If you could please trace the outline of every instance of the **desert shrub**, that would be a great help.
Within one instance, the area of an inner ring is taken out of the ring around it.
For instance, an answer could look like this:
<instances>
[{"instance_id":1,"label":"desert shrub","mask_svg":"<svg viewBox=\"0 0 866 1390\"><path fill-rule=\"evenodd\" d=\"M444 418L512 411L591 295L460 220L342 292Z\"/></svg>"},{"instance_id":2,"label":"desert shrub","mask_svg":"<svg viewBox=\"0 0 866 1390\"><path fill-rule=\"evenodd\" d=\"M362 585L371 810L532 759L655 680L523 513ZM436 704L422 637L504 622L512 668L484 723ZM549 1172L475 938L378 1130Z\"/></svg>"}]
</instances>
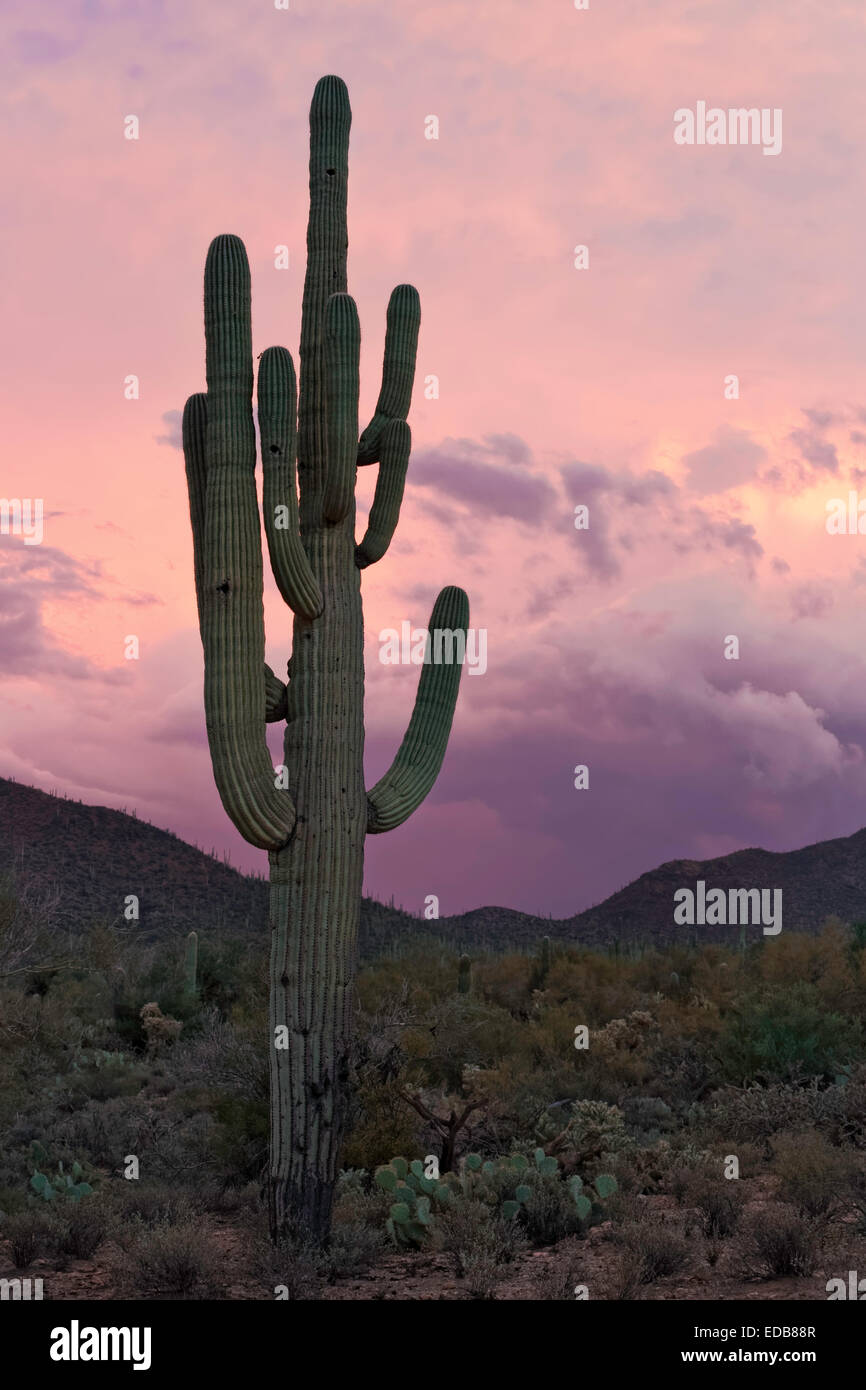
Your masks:
<instances>
[{"instance_id":1,"label":"desert shrub","mask_svg":"<svg viewBox=\"0 0 866 1390\"><path fill-rule=\"evenodd\" d=\"M111 1221L112 1238L123 1249L130 1249L145 1231L160 1227L164 1229L176 1225L190 1224L194 1219L194 1212L188 1194L152 1184L129 1181L114 1189L107 1205Z\"/></svg>"},{"instance_id":2,"label":"desert shrub","mask_svg":"<svg viewBox=\"0 0 866 1390\"><path fill-rule=\"evenodd\" d=\"M360 1226L381 1230L394 1197L377 1186L371 1186L366 1173L360 1170L350 1170L352 1175L348 1180L345 1170L339 1177L334 1201L333 1220L335 1227L341 1224Z\"/></svg>"},{"instance_id":3,"label":"desert shrub","mask_svg":"<svg viewBox=\"0 0 866 1390\"><path fill-rule=\"evenodd\" d=\"M368 1223L347 1220L335 1214L327 1249L328 1263L328 1276L330 1280L339 1275L349 1275L359 1273L371 1267L386 1248L386 1237L382 1226L375 1228Z\"/></svg>"},{"instance_id":4,"label":"desert shrub","mask_svg":"<svg viewBox=\"0 0 866 1390\"><path fill-rule=\"evenodd\" d=\"M224 1181L207 1183L198 1189L197 1205L213 1213L230 1214L240 1218L256 1218L261 1215L263 1204L263 1190L261 1184L255 1181L249 1182L243 1186L234 1186Z\"/></svg>"},{"instance_id":5,"label":"desert shrub","mask_svg":"<svg viewBox=\"0 0 866 1390\"><path fill-rule=\"evenodd\" d=\"M9 1240L12 1262L15 1268L22 1269L30 1265L43 1244L47 1229L47 1220L45 1214L38 1210L30 1209L13 1213L5 1218L0 1226L0 1235Z\"/></svg>"},{"instance_id":6,"label":"desert shrub","mask_svg":"<svg viewBox=\"0 0 866 1390\"><path fill-rule=\"evenodd\" d=\"M519 1225L514 1220L508 1221L483 1202L469 1199L454 1201L438 1215L434 1232L434 1245L454 1257L458 1275L466 1279L472 1297L490 1299L504 1274L504 1267L511 1263L525 1246Z\"/></svg>"},{"instance_id":7,"label":"desert shrub","mask_svg":"<svg viewBox=\"0 0 866 1390\"><path fill-rule=\"evenodd\" d=\"M774 1141L774 1169L780 1180L779 1195L782 1201L795 1207L803 1214L813 1217L826 1217L837 1209L846 1192L852 1167L850 1155L833 1147L821 1133L780 1134Z\"/></svg>"},{"instance_id":8,"label":"desert shrub","mask_svg":"<svg viewBox=\"0 0 866 1390\"><path fill-rule=\"evenodd\" d=\"M314 1301L319 1299L324 1287L337 1273L336 1261L317 1239L303 1231L286 1234L273 1244L265 1234L256 1244L254 1268L257 1277L261 1282L265 1297L281 1297L293 1301Z\"/></svg>"},{"instance_id":9,"label":"desert shrub","mask_svg":"<svg viewBox=\"0 0 866 1390\"><path fill-rule=\"evenodd\" d=\"M862 1167L852 1168L848 1176L846 1195L854 1209L858 1231L862 1234L866 1234L866 1172Z\"/></svg>"},{"instance_id":10,"label":"desert shrub","mask_svg":"<svg viewBox=\"0 0 866 1390\"><path fill-rule=\"evenodd\" d=\"M232 1093L215 1096L213 1103L213 1115L217 1122L208 1144L215 1170L231 1178L235 1185L243 1185L256 1179L260 1174L267 1158L269 1123L267 1099L259 1096L246 1097Z\"/></svg>"},{"instance_id":11,"label":"desert shrub","mask_svg":"<svg viewBox=\"0 0 866 1390\"><path fill-rule=\"evenodd\" d=\"M189 1221L173 1225L158 1224L140 1229L128 1249L115 1259L114 1265L122 1290L132 1296L144 1297L168 1294L177 1296L206 1298L213 1295L218 1283L221 1261L208 1233L202 1230L200 1221Z\"/></svg>"},{"instance_id":12,"label":"desert shrub","mask_svg":"<svg viewBox=\"0 0 866 1390\"><path fill-rule=\"evenodd\" d=\"M737 1180L725 1178L720 1170L703 1167L689 1171L684 1193L684 1202L698 1209L703 1233L710 1241L718 1241L731 1235L737 1227L743 1208L743 1198Z\"/></svg>"},{"instance_id":13,"label":"desert shrub","mask_svg":"<svg viewBox=\"0 0 866 1390\"><path fill-rule=\"evenodd\" d=\"M90 1259L105 1239L109 1230L109 1220L106 1210L94 1202L82 1202L55 1213L51 1213L48 1231L48 1244L52 1252L79 1259Z\"/></svg>"},{"instance_id":14,"label":"desert shrub","mask_svg":"<svg viewBox=\"0 0 866 1390\"><path fill-rule=\"evenodd\" d=\"M575 1301L575 1286L588 1281L582 1271L580 1254L577 1246L570 1242L564 1248L560 1247L551 1259L546 1261L535 1281L534 1296L537 1301Z\"/></svg>"},{"instance_id":15,"label":"desert shrub","mask_svg":"<svg viewBox=\"0 0 866 1390\"><path fill-rule=\"evenodd\" d=\"M689 1252L687 1243L679 1230L653 1216L625 1226L616 1236L617 1243L622 1246L625 1258L633 1263L639 1284L651 1284L660 1279L680 1272L687 1264Z\"/></svg>"},{"instance_id":16,"label":"desert shrub","mask_svg":"<svg viewBox=\"0 0 866 1390\"><path fill-rule=\"evenodd\" d=\"M813 1272L817 1258L818 1238L816 1226L810 1219L806 1219L792 1206L777 1204L746 1215L741 1223L740 1240L744 1274L748 1277L766 1279L808 1276Z\"/></svg>"},{"instance_id":17,"label":"desert shrub","mask_svg":"<svg viewBox=\"0 0 866 1390\"><path fill-rule=\"evenodd\" d=\"M624 1098L621 1104L624 1123L627 1133L644 1147L654 1144L663 1134L668 1133L675 1128L676 1121L671 1107L659 1097L634 1096Z\"/></svg>"},{"instance_id":18,"label":"desert shrub","mask_svg":"<svg viewBox=\"0 0 866 1390\"><path fill-rule=\"evenodd\" d=\"M631 1250L619 1253L610 1268L605 1283L605 1297L612 1301L633 1301L641 1297L641 1286L646 1281L642 1279L643 1268L640 1262L634 1259Z\"/></svg>"},{"instance_id":19,"label":"desert shrub","mask_svg":"<svg viewBox=\"0 0 866 1390\"><path fill-rule=\"evenodd\" d=\"M745 1002L734 1011L718 1043L716 1056L722 1078L739 1085L752 1081L789 1081L804 1077L834 1077L845 1063L863 1057L863 1036L859 1022L827 1009L813 984L799 982L783 992Z\"/></svg>"},{"instance_id":20,"label":"desert shrub","mask_svg":"<svg viewBox=\"0 0 866 1390\"><path fill-rule=\"evenodd\" d=\"M550 1177L530 1172L527 1176L526 1183L531 1189L531 1194L522 1207L522 1218L528 1238L536 1245L550 1245L581 1231L583 1224L578 1214L573 1196L564 1182L556 1174Z\"/></svg>"},{"instance_id":21,"label":"desert shrub","mask_svg":"<svg viewBox=\"0 0 866 1390\"><path fill-rule=\"evenodd\" d=\"M395 1086L382 1084L374 1075L364 1076L352 1099L350 1118L351 1127L344 1142L341 1160L348 1166L372 1170L388 1162L393 1154L424 1152L418 1138L420 1119L399 1096Z\"/></svg>"},{"instance_id":22,"label":"desert shrub","mask_svg":"<svg viewBox=\"0 0 866 1390\"><path fill-rule=\"evenodd\" d=\"M717 1094L706 1113L708 1123L714 1133L727 1140L765 1141L768 1136L787 1130L820 1129L838 1143L866 1138L866 1083L859 1078L863 1069L858 1069L855 1076L845 1085L820 1086L817 1080L806 1086L783 1084L754 1085L746 1089L727 1088Z\"/></svg>"}]
</instances>

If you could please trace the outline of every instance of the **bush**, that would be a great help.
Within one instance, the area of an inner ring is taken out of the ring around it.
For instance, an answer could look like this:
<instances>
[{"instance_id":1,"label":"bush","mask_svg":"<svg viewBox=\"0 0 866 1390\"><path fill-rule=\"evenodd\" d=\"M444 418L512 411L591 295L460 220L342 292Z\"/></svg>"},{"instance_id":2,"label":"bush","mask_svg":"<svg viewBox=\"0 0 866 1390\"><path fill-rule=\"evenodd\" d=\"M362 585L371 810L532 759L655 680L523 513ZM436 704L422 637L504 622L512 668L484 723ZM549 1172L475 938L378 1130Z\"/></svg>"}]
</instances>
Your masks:
<instances>
[{"instance_id":1,"label":"bush","mask_svg":"<svg viewBox=\"0 0 866 1390\"><path fill-rule=\"evenodd\" d=\"M51 1215L49 1230L50 1247L61 1255L82 1259L90 1259L107 1235L109 1224L105 1211L91 1202L83 1202Z\"/></svg>"},{"instance_id":2,"label":"bush","mask_svg":"<svg viewBox=\"0 0 866 1390\"><path fill-rule=\"evenodd\" d=\"M805 1218L792 1206L778 1204L750 1214L743 1222L741 1228L744 1271L747 1277L766 1279L809 1276L813 1271L816 1263L818 1241L814 1223Z\"/></svg>"},{"instance_id":3,"label":"bush","mask_svg":"<svg viewBox=\"0 0 866 1390\"><path fill-rule=\"evenodd\" d=\"M625 1227L618 1235L618 1242L625 1248L625 1263L632 1262L638 1284L651 1284L662 1278L678 1273L685 1267L688 1259L688 1246L680 1232L653 1217Z\"/></svg>"},{"instance_id":4,"label":"bush","mask_svg":"<svg viewBox=\"0 0 866 1390\"><path fill-rule=\"evenodd\" d=\"M859 1022L827 1009L814 985L801 981L791 988L761 1000L753 999L743 1004L731 1018L719 1042L717 1060L724 1079L741 1085L754 1080L775 1081L793 1081L805 1076L833 1079L843 1064L863 1056L862 1030Z\"/></svg>"},{"instance_id":5,"label":"bush","mask_svg":"<svg viewBox=\"0 0 866 1390\"><path fill-rule=\"evenodd\" d=\"M516 1221L508 1221L483 1202L470 1199L452 1202L437 1218L434 1236L434 1245L455 1257L458 1275L466 1279L470 1294L475 1298L491 1299L506 1267L526 1245Z\"/></svg>"},{"instance_id":6,"label":"bush","mask_svg":"<svg viewBox=\"0 0 866 1390\"><path fill-rule=\"evenodd\" d=\"M523 1205L522 1209L526 1232L532 1243L540 1245L551 1245L564 1238L580 1232L583 1224L577 1211L574 1199L566 1184L557 1176L545 1176L530 1174L528 1183L531 1187L531 1195Z\"/></svg>"},{"instance_id":7,"label":"bush","mask_svg":"<svg viewBox=\"0 0 866 1390\"><path fill-rule=\"evenodd\" d=\"M567 1248L563 1258L558 1250L551 1261L547 1262L535 1282L535 1298L540 1301L574 1301L576 1285L587 1282L580 1266L578 1250L572 1246Z\"/></svg>"},{"instance_id":8,"label":"bush","mask_svg":"<svg viewBox=\"0 0 866 1390\"><path fill-rule=\"evenodd\" d=\"M263 1237L257 1248L256 1272L267 1290L269 1297L276 1297L277 1288L285 1287L289 1301L316 1301L332 1270L329 1257L316 1240L301 1236L284 1238L275 1244Z\"/></svg>"},{"instance_id":9,"label":"bush","mask_svg":"<svg viewBox=\"0 0 866 1390\"><path fill-rule=\"evenodd\" d=\"M775 1141L774 1169L781 1180L779 1194L783 1202L793 1205L802 1213L811 1217L828 1217L837 1209L846 1192L852 1167L850 1157L834 1147L819 1133L781 1134Z\"/></svg>"},{"instance_id":10,"label":"bush","mask_svg":"<svg viewBox=\"0 0 866 1390\"><path fill-rule=\"evenodd\" d=\"M116 1266L124 1289L144 1297L163 1294L172 1294L181 1297L195 1296L205 1298L212 1295L217 1283L220 1262L208 1236L197 1222L186 1222L174 1225L161 1224L141 1230Z\"/></svg>"},{"instance_id":11,"label":"bush","mask_svg":"<svg viewBox=\"0 0 866 1390\"><path fill-rule=\"evenodd\" d=\"M120 1243L130 1244L144 1229L151 1229L157 1226L165 1227L192 1222L193 1210L187 1194L154 1185L144 1184L137 1181L130 1181L115 1189L113 1207L115 1214L115 1238Z\"/></svg>"},{"instance_id":12,"label":"bush","mask_svg":"<svg viewBox=\"0 0 866 1390\"><path fill-rule=\"evenodd\" d=\"M46 1220L43 1213L35 1210L25 1210L12 1214L4 1219L0 1232L10 1242L12 1262L16 1269L24 1269L31 1264L41 1246L46 1230Z\"/></svg>"},{"instance_id":13,"label":"bush","mask_svg":"<svg viewBox=\"0 0 866 1390\"><path fill-rule=\"evenodd\" d=\"M696 1207L700 1214L703 1234L711 1241L717 1241L731 1235L737 1227L743 1207L743 1198L737 1180L729 1179L708 1169L698 1169L691 1172L685 1190L684 1199L686 1204Z\"/></svg>"},{"instance_id":14,"label":"bush","mask_svg":"<svg viewBox=\"0 0 866 1390\"><path fill-rule=\"evenodd\" d=\"M339 1275L349 1275L367 1271L386 1248L386 1237L382 1227L374 1228L362 1222L340 1220L335 1217L327 1249L329 1282Z\"/></svg>"}]
</instances>

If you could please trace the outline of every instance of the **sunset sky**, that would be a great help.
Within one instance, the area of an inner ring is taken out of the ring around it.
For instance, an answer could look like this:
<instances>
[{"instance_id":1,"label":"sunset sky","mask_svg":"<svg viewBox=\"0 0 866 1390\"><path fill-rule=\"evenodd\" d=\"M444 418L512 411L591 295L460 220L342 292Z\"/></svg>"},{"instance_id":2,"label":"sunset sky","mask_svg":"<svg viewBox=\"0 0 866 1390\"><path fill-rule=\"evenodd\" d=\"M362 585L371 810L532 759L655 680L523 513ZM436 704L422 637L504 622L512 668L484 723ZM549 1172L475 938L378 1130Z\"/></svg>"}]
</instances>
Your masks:
<instances>
[{"instance_id":1,"label":"sunset sky","mask_svg":"<svg viewBox=\"0 0 866 1390\"><path fill-rule=\"evenodd\" d=\"M267 857L243 843L221 809L209 765L179 416L188 394L204 389L202 274L208 242L219 232L242 236L252 265L254 350L298 344L307 205L308 109L317 77L338 73L350 88L349 282L362 322L362 424L376 403L388 292L405 280L419 287L422 311L410 471L397 537L384 561L364 572L368 784L389 765L411 711L418 668L379 663L380 630L425 624L437 590L454 583L469 591L472 627L487 629L487 672L464 677L448 755L434 793L400 830L367 841L366 890L417 912L434 892L444 914L493 903L561 917L583 909L664 860L716 856L751 845L784 851L866 825L866 536L827 534L827 502L866 488L866 159L866 11L861 0L595 0L579 12L569 0L293 0L287 12L267 0L90 0L45 6L8 0L2 13L3 498L44 498L43 544L0 534L1 775L137 814L261 872ZM783 147L676 145L674 111L697 105L781 109ZM268 661L282 675L290 648L291 618L266 570ZM375 469L359 476L359 535ZM589 765L589 790L574 790L575 765ZM574 529L576 505L589 506L589 530ZM140 660L123 658L127 635L139 637ZM123 138L126 116L139 117L140 139ZM277 245L289 246L289 270L274 268ZM424 399L423 379L436 375L440 398ZM141 398L125 400L124 379L135 374ZM740 660L724 659L728 636L739 637ZM575 246L588 246L589 268L575 269ZM439 140L424 138L428 116L439 118ZM739 399L724 396L729 375L739 377Z\"/></svg>"}]
</instances>

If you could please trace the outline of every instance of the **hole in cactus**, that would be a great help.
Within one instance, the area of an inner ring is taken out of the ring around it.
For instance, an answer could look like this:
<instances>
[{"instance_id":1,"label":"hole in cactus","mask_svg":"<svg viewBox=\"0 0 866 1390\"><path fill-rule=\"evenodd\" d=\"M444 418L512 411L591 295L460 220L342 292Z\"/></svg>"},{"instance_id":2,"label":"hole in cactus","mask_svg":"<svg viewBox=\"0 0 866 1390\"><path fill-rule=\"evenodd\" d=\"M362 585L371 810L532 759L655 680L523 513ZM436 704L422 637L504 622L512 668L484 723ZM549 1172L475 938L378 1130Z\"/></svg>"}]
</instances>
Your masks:
<instances>
[{"instance_id":1,"label":"hole in cactus","mask_svg":"<svg viewBox=\"0 0 866 1390\"><path fill-rule=\"evenodd\" d=\"M334 177L336 172L335 168L329 168L325 171L329 177Z\"/></svg>"},{"instance_id":2,"label":"hole in cactus","mask_svg":"<svg viewBox=\"0 0 866 1390\"><path fill-rule=\"evenodd\" d=\"M227 579L217 586L218 591L226 595L230 590L231 585L229 580Z\"/></svg>"},{"instance_id":3,"label":"hole in cactus","mask_svg":"<svg viewBox=\"0 0 866 1390\"><path fill-rule=\"evenodd\" d=\"M281 448L277 445L270 445L270 452L273 454L279 453Z\"/></svg>"}]
</instances>

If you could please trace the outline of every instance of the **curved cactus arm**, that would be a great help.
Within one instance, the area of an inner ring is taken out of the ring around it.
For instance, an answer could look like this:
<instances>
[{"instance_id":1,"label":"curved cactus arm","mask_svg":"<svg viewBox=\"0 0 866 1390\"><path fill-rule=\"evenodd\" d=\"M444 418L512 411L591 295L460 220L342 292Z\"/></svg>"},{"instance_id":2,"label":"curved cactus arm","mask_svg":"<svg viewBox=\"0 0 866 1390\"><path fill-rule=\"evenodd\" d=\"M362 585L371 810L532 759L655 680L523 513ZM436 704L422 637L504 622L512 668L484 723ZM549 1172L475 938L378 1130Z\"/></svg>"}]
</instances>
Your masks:
<instances>
[{"instance_id":1,"label":"curved cactus arm","mask_svg":"<svg viewBox=\"0 0 866 1390\"><path fill-rule=\"evenodd\" d=\"M247 842L272 851L287 843L295 824L295 809L288 791L277 788L265 737L263 577L259 517L255 479L255 435L252 411L252 363L249 265L243 244L237 236L218 236L209 247L205 270L205 320L207 392L205 525L201 591L202 635L205 658L205 713L214 777L225 810Z\"/></svg>"},{"instance_id":2,"label":"curved cactus arm","mask_svg":"<svg viewBox=\"0 0 866 1390\"><path fill-rule=\"evenodd\" d=\"M401 746L388 772L368 793L368 834L374 834L392 830L404 822L422 802L434 784L444 758L453 718L463 662L436 661L436 655L454 655L450 634L462 634L464 649L469 619L468 597L462 589L452 586L441 591L430 618L427 657L419 682L413 713ZM436 633L442 634L437 644Z\"/></svg>"},{"instance_id":3,"label":"curved cactus arm","mask_svg":"<svg viewBox=\"0 0 866 1390\"><path fill-rule=\"evenodd\" d=\"M410 284L395 286L389 301L386 319L386 332L381 389L374 415L359 441L357 459L358 465L368 465L380 461L385 427L390 419L406 421L410 405L415 373L418 336L420 323L420 301L417 290Z\"/></svg>"},{"instance_id":4,"label":"curved cactus arm","mask_svg":"<svg viewBox=\"0 0 866 1390\"><path fill-rule=\"evenodd\" d=\"M328 522L340 523L347 517L353 504L355 491L358 420L360 345L360 325L355 301L347 294L335 294L328 301L325 314L324 347L325 398L327 407L326 445L327 463L327 478L323 501L323 515Z\"/></svg>"},{"instance_id":5,"label":"curved cactus arm","mask_svg":"<svg viewBox=\"0 0 866 1390\"><path fill-rule=\"evenodd\" d=\"M405 420L388 420L385 425L381 442L381 457L373 502L370 510L367 529L362 541L356 548L356 564L362 569L382 558L388 549L398 522L411 446L411 431Z\"/></svg>"},{"instance_id":6,"label":"curved cactus arm","mask_svg":"<svg viewBox=\"0 0 866 1390\"><path fill-rule=\"evenodd\" d=\"M348 153L351 112L346 84L336 76L325 76L317 82L310 108L309 214L307 232L307 263L302 304L298 429L299 484L304 522L314 526L327 478L326 404L323 353L326 307L331 295L347 293L347 220Z\"/></svg>"},{"instance_id":7,"label":"curved cactus arm","mask_svg":"<svg viewBox=\"0 0 866 1390\"><path fill-rule=\"evenodd\" d=\"M182 419L182 438L188 488L190 515L193 540L195 587L200 631L203 631L203 602L205 581L206 451L207 398L205 393L197 393L187 398Z\"/></svg>"},{"instance_id":8,"label":"curved cactus arm","mask_svg":"<svg viewBox=\"0 0 866 1390\"><path fill-rule=\"evenodd\" d=\"M187 400L183 414L182 433L189 497L194 556L195 585L200 627L202 627L205 550L204 540L206 497L206 442L207 398L205 393L197 393ZM287 687L265 662L264 669L266 700L266 722L274 722L287 719Z\"/></svg>"},{"instance_id":9,"label":"curved cactus arm","mask_svg":"<svg viewBox=\"0 0 866 1390\"><path fill-rule=\"evenodd\" d=\"M259 361L257 396L263 475L263 504L265 529L272 571L281 595L289 607L303 618L314 619L321 614L323 607L321 590L314 576L300 536L295 470L297 439L296 417L297 397L294 365L290 354L282 346L265 349Z\"/></svg>"},{"instance_id":10,"label":"curved cactus arm","mask_svg":"<svg viewBox=\"0 0 866 1390\"><path fill-rule=\"evenodd\" d=\"M266 722L286 721L288 712L288 686L278 678L268 664L264 665L266 701Z\"/></svg>"}]
</instances>

